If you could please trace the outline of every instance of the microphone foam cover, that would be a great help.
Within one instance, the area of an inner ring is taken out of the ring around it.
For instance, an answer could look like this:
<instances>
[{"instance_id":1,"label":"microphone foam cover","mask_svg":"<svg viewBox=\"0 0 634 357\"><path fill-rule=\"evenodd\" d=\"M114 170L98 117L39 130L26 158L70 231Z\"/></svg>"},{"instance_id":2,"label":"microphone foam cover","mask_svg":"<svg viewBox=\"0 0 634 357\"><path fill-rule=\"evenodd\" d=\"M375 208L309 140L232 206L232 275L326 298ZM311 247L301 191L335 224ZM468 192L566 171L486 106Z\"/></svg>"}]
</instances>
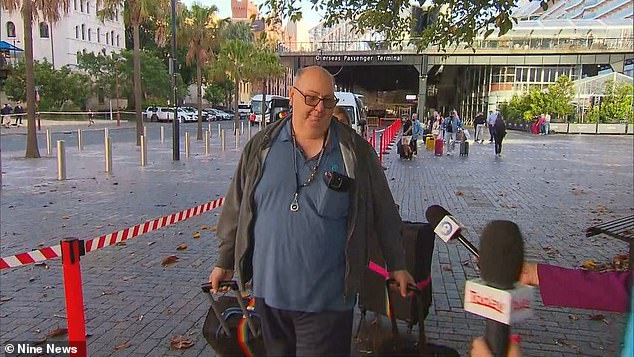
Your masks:
<instances>
[{"instance_id":1,"label":"microphone foam cover","mask_svg":"<svg viewBox=\"0 0 634 357\"><path fill-rule=\"evenodd\" d=\"M432 205L427 209L425 214L426 216L427 221L431 224L434 229L446 215L451 215L446 209L441 206L437 205Z\"/></svg>"},{"instance_id":2,"label":"microphone foam cover","mask_svg":"<svg viewBox=\"0 0 634 357\"><path fill-rule=\"evenodd\" d=\"M513 288L514 283L518 281L521 273L524 259L524 247L523 238L519 228L514 222L501 220L488 222L481 235L479 265L481 272L481 277L488 285L498 289L509 290Z\"/></svg>"}]
</instances>

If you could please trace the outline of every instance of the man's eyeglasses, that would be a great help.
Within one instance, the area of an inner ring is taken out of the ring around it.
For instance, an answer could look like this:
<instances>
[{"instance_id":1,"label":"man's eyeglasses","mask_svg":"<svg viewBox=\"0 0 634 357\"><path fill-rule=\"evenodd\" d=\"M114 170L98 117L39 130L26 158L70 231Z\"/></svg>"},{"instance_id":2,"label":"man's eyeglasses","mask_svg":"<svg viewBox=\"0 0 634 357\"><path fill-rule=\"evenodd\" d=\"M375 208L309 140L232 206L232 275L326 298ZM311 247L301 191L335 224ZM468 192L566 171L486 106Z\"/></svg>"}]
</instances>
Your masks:
<instances>
[{"instance_id":1,"label":"man's eyeglasses","mask_svg":"<svg viewBox=\"0 0 634 357\"><path fill-rule=\"evenodd\" d=\"M292 87L303 96L306 105L314 107L318 105L321 100L325 108L330 109L335 107L339 100L337 97L328 97L324 98L316 96L310 95L306 95L296 87Z\"/></svg>"}]
</instances>

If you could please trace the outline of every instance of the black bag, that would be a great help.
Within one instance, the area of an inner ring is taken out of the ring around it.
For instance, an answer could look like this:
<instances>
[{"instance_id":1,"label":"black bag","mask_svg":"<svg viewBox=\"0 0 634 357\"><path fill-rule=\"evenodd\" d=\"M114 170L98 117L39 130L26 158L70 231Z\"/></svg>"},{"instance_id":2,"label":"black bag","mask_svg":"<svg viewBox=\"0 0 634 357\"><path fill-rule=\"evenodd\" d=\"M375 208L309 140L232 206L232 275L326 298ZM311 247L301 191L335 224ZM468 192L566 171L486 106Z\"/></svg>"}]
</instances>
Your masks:
<instances>
[{"instance_id":1,"label":"black bag","mask_svg":"<svg viewBox=\"0 0 634 357\"><path fill-rule=\"evenodd\" d=\"M460 142L460 156L468 156L469 154L469 142L467 141L462 141L464 142Z\"/></svg>"},{"instance_id":2,"label":"black bag","mask_svg":"<svg viewBox=\"0 0 634 357\"><path fill-rule=\"evenodd\" d=\"M365 275L359 295L359 305L362 315L356 333L358 339L362 327L365 323L367 311L371 311L387 317L389 308L392 331L391 335L383 333L370 334L368 343L373 344L370 348L389 355L404 353L407 345L399 335L396 320L405 320L410 331L417 323L419 328L418 345L419 355L430 356L430 350L425 337L424 321L428 314L431 303L432 295L431 277L430 275L435 236L433 229L428 223L420 223L404 222L402 234L406 258L406 267L420 288L413 297L402 298L399 293L390 293L386 286L386 277L374 272L385 266L376 237L370 237L368 251L371 262L377 266L374 271L368 269Z\"/></svg>"},{"instance_id":3,"label":"black bag","mask_svg":"<svg viewBox=\"0 0 634 357\"><path fill-rule=\"evenodd\" d=\"M235 281L221 282L221 287L229 287L234 296L225 295L215 298L210 291L210 283L200 285L202 289L210 297L211 305L206 317L203 327L203 335L218 356L253 356L258 357L266 355L260 325L260 319L252 306L253 301L251 297L242 297L238 285Z\"/></svg>"}]
</instances>

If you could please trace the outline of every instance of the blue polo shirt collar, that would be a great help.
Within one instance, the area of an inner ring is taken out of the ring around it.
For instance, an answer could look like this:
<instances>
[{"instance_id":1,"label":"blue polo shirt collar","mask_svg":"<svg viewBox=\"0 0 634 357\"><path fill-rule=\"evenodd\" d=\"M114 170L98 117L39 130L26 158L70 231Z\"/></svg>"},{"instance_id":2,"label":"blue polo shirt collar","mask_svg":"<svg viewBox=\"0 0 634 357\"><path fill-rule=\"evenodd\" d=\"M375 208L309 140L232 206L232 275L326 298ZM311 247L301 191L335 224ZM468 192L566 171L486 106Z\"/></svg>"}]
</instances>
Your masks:
<instances>
[{"instance_id":1,"label":"blue polo shirt collar","mask_svg":"<svg viewBox=\"0 0 634 357\"><path fill-rule=\"evenodd\" d=\"M326 140L325 154L331 153L334 148L334 146L337 141L336 126L337 124L335 119L332 119L328 132ZM278 139L283 142L287 142L292 141L292 135L291 130L292 120L289 119L282 129L279 134Z\"/></svg>"}]
</instances>

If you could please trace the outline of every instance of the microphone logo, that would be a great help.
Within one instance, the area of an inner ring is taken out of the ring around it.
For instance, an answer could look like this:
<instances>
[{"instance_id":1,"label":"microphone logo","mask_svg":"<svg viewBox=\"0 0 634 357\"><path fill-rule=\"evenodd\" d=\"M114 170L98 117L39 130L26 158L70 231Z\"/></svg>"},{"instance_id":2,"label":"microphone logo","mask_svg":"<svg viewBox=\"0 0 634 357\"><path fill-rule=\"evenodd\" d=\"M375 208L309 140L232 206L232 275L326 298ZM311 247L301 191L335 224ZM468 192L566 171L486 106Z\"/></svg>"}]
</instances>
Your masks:
<instances>
[{"instance_id":1,"label":"microphone logo","mask_svg":"<svg viewBox=\"0 0 634 357\"><path fill-rule=\"evenodd\" d=\"M457 221L451 216L447 215L441 220L435 228L434 231L443 241L447 242L458 234L461 229Z\"/></svg>"}]
</instances>

